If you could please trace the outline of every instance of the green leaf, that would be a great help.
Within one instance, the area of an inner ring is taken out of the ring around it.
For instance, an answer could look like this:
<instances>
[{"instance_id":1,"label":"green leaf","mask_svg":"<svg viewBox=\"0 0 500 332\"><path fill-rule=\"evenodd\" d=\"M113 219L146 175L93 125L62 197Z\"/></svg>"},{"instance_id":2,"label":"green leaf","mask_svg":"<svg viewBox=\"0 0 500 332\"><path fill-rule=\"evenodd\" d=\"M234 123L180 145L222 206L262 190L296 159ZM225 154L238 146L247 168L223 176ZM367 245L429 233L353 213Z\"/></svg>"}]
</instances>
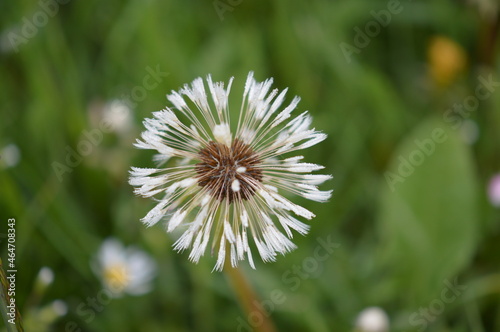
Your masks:
<instances>
[{"instance_id":1,"label":"green leaf","mask_svg":"<svg viewBox=\"0 0 500 332\"><path fill-rule=\"evenodd\" d=\"M418 303L422 301L427 302L435 297L444 288L443 281L453 279L467 264L473 255L478 236L477 190L474 170L469 150L455 131L438 118L432 118L419 125L401 144L392 158L381 189L381 203L378 219L378 224L382 240L382 252L394 281L395 290L405 289L408 298L413 299Z\"/></svg>"}]
</instances>

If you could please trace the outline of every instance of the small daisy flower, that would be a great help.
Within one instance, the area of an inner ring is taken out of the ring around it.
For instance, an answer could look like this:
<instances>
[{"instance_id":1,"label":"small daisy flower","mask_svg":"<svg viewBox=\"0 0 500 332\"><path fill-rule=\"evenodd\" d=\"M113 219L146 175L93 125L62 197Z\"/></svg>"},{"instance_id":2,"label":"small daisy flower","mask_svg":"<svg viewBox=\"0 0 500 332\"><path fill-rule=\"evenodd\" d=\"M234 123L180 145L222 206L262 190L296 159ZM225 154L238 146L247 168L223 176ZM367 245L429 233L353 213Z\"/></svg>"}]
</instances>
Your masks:
<instances>
[{"instance_id":1,"label":"small daisy flower","mask_svg":"<svg viewBox=\"0 0 500 332\"><path fill-rule=\"evenodd\" d=\"M97 258L93 265L94 271L101 279L104 286L108 289L114 297L118 297L125 293L132 295L141 295L151 291L151 281L156 274L157 267L155 263L149 255L142 251L133 247L126 248L117 240L113 238L109 238L104 241L98 253Z\"/></svg>"},{"instance_id":2,"label":"small daisy flower","mask_svg":"<svg viewBox=\"0 0 500 332\"><path fill-rule=\"evenodd\" d=\"M233 78L229 81L226 89L223 82L213 82L211 76L207 77L208 95L202 78L198 78L178 91L174 91L166 97L175 106L153 113L153 118L143 121L147 130L142 133L142 140L137 140L136 147L143 149L152 149L159 153L153 158L159 165L155 168L131 168L130 184L137 187L135 193L144 197L156 197L158 203L141 221L150 227L165 217L167 233L180 228L183 233L174 244L174 249L178 251L190 250L189 259L195 263L203 256L210 241L212 253L217 252L216 270L222 270L227 254L233 267L246 258L251 266L255 268L251 249L252 241L264 262L274 261L278 254L284 254L297 247L289 240L293 237L292 229L302 235L308 232L309 226L296 218L312 219L315 214L285 198L284 193L295 194L314 201L325 202L331 197L331 191L320 191L317 186L332 176L309 173L325 168L319 165L302 162L303 156L289 154L312 146L326 139L327 135L310 128L312 120L306 111L292 119L291 114L301 99L296 96L287 107L282 108L287 89L280 92L276 89L271 91L272 78L260 83L255 81L250 71L245 85L241 107L236 120L231 122L228 100ZM178 162L170 167L161 167L172 158Z\"/></svg>"}]
</instances>

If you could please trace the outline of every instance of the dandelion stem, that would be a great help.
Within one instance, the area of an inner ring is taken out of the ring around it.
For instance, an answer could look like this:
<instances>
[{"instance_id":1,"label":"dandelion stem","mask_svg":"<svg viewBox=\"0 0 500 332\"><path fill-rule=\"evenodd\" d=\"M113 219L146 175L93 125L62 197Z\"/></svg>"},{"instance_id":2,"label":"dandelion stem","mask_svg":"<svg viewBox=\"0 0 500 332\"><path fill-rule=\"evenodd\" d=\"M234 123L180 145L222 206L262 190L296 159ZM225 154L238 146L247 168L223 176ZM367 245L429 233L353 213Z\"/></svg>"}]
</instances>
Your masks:
<instances>
[{"instance_id":1,"label":"dandelion stem","mask_svg":"<svg viewBox=\"0 0 500 332\"><path fill-rule=\"evenodd\" d=\"M262 322L256 326L251 325L257 332L275 332L276 330L274 324L262 306L255 293L239 268L233 268L226 258L226 262L224 267L224 271L231 284L238 299L240 305L246 314L245 320L250 314L262 318Z\"/></svg>"}]
</instances>

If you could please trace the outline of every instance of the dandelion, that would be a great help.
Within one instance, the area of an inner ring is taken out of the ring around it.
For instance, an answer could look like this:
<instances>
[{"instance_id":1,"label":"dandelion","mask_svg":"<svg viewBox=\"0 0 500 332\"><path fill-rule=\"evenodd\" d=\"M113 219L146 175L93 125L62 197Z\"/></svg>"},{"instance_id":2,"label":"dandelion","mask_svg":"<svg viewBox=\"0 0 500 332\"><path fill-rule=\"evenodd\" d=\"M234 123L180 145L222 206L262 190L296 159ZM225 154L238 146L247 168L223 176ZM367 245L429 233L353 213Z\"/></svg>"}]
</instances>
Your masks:
<instances>
[{"instance_id":1,"label":"dandelion","mask_svg":"<svg viewBox=\"0 0 500 332\"><path fill-rule=\"evenodd\" d=\"M326 139L327 135L310 128L312 120L306 111L292 119L291 114L301 99L296 96L289 105L281 109L287 90L270 90L273 80L269 79L260 83L255 81L251 71L246 81L241 107L237 121L231 123L228 100L233 78L229 81L226 89L223 82L213 82L210 74L207 79L210 101L202 78L196 78L190 86L186 85L178 92L174 91L166 97L173 104L175 111L168 107L161 111L153 113L153 118L143 121L147 130L142 133L142 140L137 140L136 147L143 149L152 149L159 153L153 158L158 164L157 168L131 168L130 184L137 187L135 193L144 197L159 196L157 205L141 220L145 225L152 226L165 217L167 233L181 228L183 233L173 245L175 250L182 251L190 248L189 260L196 262L203 256L210 240L212 253L217 251L215 270L222 270L227 254L233 267L241 260L248 259L250 266L255 269L250 245L252 241L264 262L275 261L277 254L284 254L297 247L290 240L293 236L292 230L304 235L310 227L291 214L311 220L315 214L287 199L282 193L296 194L310 200L325 202L331 197L331 191L320 191L317 186L332 176L309 173L325 168L319 165L302 162L303 156L281 156L310 147ZM179 162L171 167L161 168L172 157Z\"/></svg>"},{"instance_id":2,"label":"dandelion","mask_svg":"<svg viewBox=\"0 0 500 332\"><path fill-rule=\"evenodd\" d=\"M156 265L150 256L138 249L133 247L126 248L117 240L113 238L109 238L104 241L98 253L97 258L92 267L97 275L101 278L104 286L110 291L111 296L118 297L125 293L132 295L141 295L151 291L151 281L156 274Z\"/></svg>"}]
</instances>

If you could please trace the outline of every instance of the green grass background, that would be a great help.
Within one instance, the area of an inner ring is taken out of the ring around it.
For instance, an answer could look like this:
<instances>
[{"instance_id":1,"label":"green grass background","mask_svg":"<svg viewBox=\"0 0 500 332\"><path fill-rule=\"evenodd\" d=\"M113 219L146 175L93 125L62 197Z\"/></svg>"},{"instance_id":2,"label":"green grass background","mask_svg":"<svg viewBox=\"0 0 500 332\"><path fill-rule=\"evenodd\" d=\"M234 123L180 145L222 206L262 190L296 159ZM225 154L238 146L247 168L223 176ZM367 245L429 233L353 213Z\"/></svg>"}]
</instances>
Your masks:
<instances>
[{"instance_id":1,"label":"green grass background","mask_svg":"<svg viewBox=\"0 0 500 332\"><path fill-rule=\"evenodd\" d=\"M486 188L489 178L500 169L500 91L496 91L468 115L479 127L479 139L470 146L444 119L445 111L474 93L480 75L498 80L498 48L491 37L498 13L490 10L493 20L486 19L473 1L401 1L402 10L348 63L339 46L343 41L354 46L355 27L364 28L373 18L369 12L387 9L387 1L358 0L354 1L223 1L229 8L220 18L212 1L68 1L16 51L9 49L9 32L16 32L42 8L38 1L1 1L0 6L0 29L2 36L0 59L0 147L12 143L20 147L21 159L17 166L0 170L0 215L3 231L8 218L17 218L17 298L22 316L34 317L37 310L57 298L67 302L69 312L45 329L60 332L73 320L84 331L235 331L243 314L223 273L210 273L216 259L207 256L196 266L170 248L175 238L165 233L160 225L146 229L139 221L155 203L135 196L127 182L129 166L149 166L151 154L131 146L142 130L141 120L168 104L164 94L210 72L216 81L236 77L231 99L237 102L248 71L253 70L258 81L274 76L276 88L289 87L289 96L301 95L300 110L309 110L314 117L314 126L330 136L325 142L304 152L309 162L322 163L335 178L322 187L335 189L332 199L326 204L296 200L317 214L307 237L294 236L299 249L267 265L258 260L256 272L243 263L243 271L263 301L275 290L283 291L287 300L274 307L270 317L280 331L352 331L357 314L368 306L380 306L390 315L391 331L418 331L424 325L411 323L411 315L441 298L445 280L467 286L466 290L428 323L427 331L500 331L500 212L487 201ZM112 235L127 244L135 244L152 255L160 268L151 294L113 300L88 324L76 309L103 288L89 264L103 240ZM88 113L92 107L123 96L142 83L147 67L158 66L169 75L133 108L133 126L123 135L108 133L84 160L59 182L51 163L64 161L67 147L76 148L85 131L98 127ZM438 89L428 74L427 48L435 35L447 36L465 49L468 67L449 85ZM406 158L417 148L414 141L428 139L435 128L442 128L448 138L392 192L383 174L388 171L397 173L400 155ZM293 284L284 279L313 254L319 239L330 237L340 247L312 273ZM55 281L41 297L33 285L42 265L54 269ZM1 241L2 259L6 260L5 239Z\"/></svg>"}]
</instances>

